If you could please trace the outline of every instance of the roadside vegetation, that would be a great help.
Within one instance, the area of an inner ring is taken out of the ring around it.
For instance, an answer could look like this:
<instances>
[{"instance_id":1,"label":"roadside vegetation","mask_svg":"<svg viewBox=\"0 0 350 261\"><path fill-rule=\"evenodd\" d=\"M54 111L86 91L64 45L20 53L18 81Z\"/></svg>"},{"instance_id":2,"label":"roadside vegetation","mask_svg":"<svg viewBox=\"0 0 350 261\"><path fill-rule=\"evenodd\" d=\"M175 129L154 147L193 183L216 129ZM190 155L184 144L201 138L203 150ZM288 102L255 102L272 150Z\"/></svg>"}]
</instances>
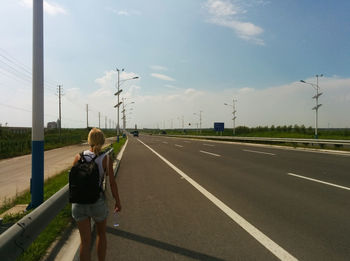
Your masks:
<instances>
[{"instance_id":1,"label":"roadside vegetation","mask_svg":"<svg viewBox=\"0 0 350 261\"><path fill-rule=\"evenodd\" d=\"M273 126L262 126L254 127L250 128L245 126L239 126L235 128L235 136L242 137L261 137L284 138L297 138L314 139L314 128L310 127L306 127L303 125L291 125L277 126L271 125ZM216 136L233 136L233 132L232 128L230 129L225 129L223 133L218 133L213 130L215 129L202 129L201 134L198 129L185 129L184 131L181 129L165 129L167 130L151 129L143 130L143 132L155 134L162 134L163 130L167 135L193 135ZM350 139L350 128L342 129L326 129L318 128L318 138L321 139L344 139L342 140Z\"/></svg>"},{"instance_id":2,"label":"roadside vegetation","mask_svg":"<svg viewBox=\"0 0 350 261\"><path fill-rule=\"evenodd\" d=\"M31 152L31 128L20 128L0 127L0 159L8 158L32 153ZM70 145L78 144L85 140L91 128L86 128L82 129L62 129L60 136L58 129L45 129L44 138L44 145L46 150L57 148ZM116 134L114 129L102 129L106 137L111 137L116 135Z\"/></svg>"},{"instance_id":3,"label":"roadside vegetation","mask_svg":"<svg viewBox=\"0 0 350 261\"><path fill-rule=\"evenodd\" d=\"M30 246L24 252L17 260L24 261L31 261L40 260L45 255L47 250L56 239L74 222L71 216L71 204L67 204L50 223ZM65 170L59 174L47 180L44 186L44 201L48 199L67 184L68 184L68 176L69 170ZM31 199L30 193L28 191L23 194L10 201L6 202L0 209L0 214L1 214L18 204L29 204ZM30 213L28 210L27 212L4 216L2 222L2 226L9 227L14 224L26 215ZM126 141L126 138L120 138L120 142L112 144L114 151L114 155L117 155ZM105 150L110 149L109 145Z\"/></svg>"}]
</instances>

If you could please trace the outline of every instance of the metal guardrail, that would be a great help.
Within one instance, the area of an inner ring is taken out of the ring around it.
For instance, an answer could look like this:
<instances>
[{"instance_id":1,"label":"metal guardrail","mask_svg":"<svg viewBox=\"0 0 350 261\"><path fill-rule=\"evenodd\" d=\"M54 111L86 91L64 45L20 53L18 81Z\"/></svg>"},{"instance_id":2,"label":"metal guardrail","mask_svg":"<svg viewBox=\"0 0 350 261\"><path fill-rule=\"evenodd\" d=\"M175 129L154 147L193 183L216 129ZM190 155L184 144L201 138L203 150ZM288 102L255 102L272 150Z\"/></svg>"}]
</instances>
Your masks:
<instances>
[{"instance_id":1,"label":"metal guardrail","mask_svg":"<svg viewBox=\"0 0 350 261\"><path fill-rule=\"evenodd\" d=\"M259 142L264 143L262 142L283 143L289 143L302 144L307 145L307 144L323 146L328 145L332 145L336 147L350 147L350 140L342 140L320 139L309 139L287 138L278 138L256 137L241 137L219 136L206 136L186 135L166 135L172 137L196 138L204 139L219 140L235 141L250 142Z\"/></svg>"},{"instance_id":2,"label":"metal guardrail","mask_svg":"<svg viewBox=\"0 0 350 261\"><path fill-rule=\"evenodd\" d=\"M68 184L61 189L38 207L0 235L0 261L14 261L37 237L60 211L69 203L69 186ZM106 153L111 153L114 149L109 149Z\"/></svg>"}]
</instances>

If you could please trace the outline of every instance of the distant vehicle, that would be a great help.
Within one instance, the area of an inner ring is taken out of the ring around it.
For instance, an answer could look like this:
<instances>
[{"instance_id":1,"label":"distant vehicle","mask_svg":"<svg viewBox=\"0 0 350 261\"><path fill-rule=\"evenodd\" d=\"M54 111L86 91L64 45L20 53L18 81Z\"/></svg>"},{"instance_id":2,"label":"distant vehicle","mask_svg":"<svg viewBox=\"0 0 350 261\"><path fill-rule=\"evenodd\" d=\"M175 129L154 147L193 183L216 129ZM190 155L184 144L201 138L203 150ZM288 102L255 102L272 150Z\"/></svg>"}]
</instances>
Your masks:
<instances>
[{"instance_id":1,"label":"distant vehicle","mask_svg":"<svg viewBox=\"0 0 350 261\"><path fill-rule=\"evenodd\" d=\"M134 137L138 137L139 135L139 134L138 130L134 130L136 131L133 131L133 135Z\"/></svg>"},{"instance_id":2,"label":"distant vehicle","mask_svg":"<svg viewBox=\"0 0 350 261\"><path fill-rule=\"evenodd\" d=\"M161 134L167 134L166 131L162 130L164 131L161 131Z\"/></svg>"}]
</instances>

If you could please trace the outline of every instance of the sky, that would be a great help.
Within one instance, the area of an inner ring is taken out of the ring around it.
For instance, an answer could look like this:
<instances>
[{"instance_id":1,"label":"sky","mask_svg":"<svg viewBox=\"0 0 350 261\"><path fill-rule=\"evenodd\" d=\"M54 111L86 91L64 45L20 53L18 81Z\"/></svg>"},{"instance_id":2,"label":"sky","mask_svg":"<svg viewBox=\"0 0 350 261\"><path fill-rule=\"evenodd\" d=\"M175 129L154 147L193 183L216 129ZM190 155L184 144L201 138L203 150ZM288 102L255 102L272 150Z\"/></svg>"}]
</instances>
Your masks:
<instances>
[{"instance_id":1,"label":"sky","mask_svg":"<svg viewBox=\"0 0 350 261\"><path fill-rule=\"evenodd\" d=\"M86 127L86 104L88 104L89 126L111 127L117 123L116 99L117 81L117 68L121 71L120 76L122 92L120 98L125 98L127 127L150 128L180 128L183 118L185 127L196 127L202 115L202 128L212 128L215 122L225 122L225 127L232 128L233 98L236 111L236 126L297 125L315 126L315 98L316 75L324 75L318 78L320 93L319 128L350 128L350 1L346 0L283 0L150 0L146 1L126 0L98 0L44 0L44 122L56 121L58 117L58 103L57 86L62 84L62 128L77 128ZM32 123L32 0L0 0L0 125L30 127ZM300 83L301 79L311 84Z\"/></svg>"}]
</instances>

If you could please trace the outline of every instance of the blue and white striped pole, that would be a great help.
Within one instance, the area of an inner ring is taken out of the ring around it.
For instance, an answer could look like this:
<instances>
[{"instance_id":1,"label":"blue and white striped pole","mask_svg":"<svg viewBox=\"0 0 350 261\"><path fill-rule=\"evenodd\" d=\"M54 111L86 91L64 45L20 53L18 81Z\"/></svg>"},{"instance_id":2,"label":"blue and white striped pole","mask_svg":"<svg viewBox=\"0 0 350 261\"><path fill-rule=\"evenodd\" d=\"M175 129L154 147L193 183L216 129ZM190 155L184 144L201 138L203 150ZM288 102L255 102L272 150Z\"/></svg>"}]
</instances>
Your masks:
<instances>
[{"instance_id":1,"label":"blue and white striped pole","mask_svg":"<svg viewBox=\"0 0 350 261\"><path fill-rule=\"evenodd\" d=\"M44 79L43 62L43 0L34 0L33 3L33 66L32 70L33 72L32 91L33 89L32 98L32 177L30 182L31 202L27 209L35 208L43 202L44 172L44 89L43 83Z\"/></svg>"}]
</instances>

